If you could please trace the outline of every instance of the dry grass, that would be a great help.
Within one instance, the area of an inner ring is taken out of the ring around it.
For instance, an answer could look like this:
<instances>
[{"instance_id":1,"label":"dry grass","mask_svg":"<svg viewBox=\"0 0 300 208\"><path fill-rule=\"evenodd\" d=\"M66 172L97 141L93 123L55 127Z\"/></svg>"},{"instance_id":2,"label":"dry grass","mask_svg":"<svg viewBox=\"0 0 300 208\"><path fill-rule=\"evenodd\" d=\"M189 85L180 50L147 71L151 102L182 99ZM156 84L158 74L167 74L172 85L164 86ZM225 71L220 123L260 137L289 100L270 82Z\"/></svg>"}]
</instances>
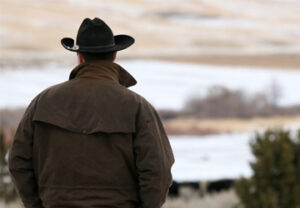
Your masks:
<instances>
[{"instance_id":1,"label":"dry grass","mask_svg":"<svg viewBox=\"0 0 300 208\"><path fill-rule=\"evenodd\" d=\"M300 114L295 116L283 116L263 118L264 117L258 117L250 119L237 119L233 118L229 119L208 119L186 118L182 118L167 120L163 121L166 130L169 135L202 135L223 133L236 132L251 132L269 128L278 128L282 127L296 124L300 124ZM6 133L7 137L11 138L11 131L16 128L19 121L25 109L2 109L0 112L0 124L6 129Z\"/></svg>"},{"instance_id":2,"label":"dry grass","mask_svg":"<svg viewBox=\"0 0 300 208\"><path fill-rule=\"evenodd\" d=\"M179 56L151 57L157 59L171 61L177 61L189 63L203 64L223 66L232 66L237 67L241 66L254 67L260 68L260 67L268 69L268 68L275 69L294 69L298 70L300 67L300 55L242 55L219 55L210 55L188 56Z\"/></svg>"},{"instance_id":3,"label":"dry grass","mask_svg":"<svg viewBox=\"0 0 300 208\"><path fill-rule=\"evenodd\" d=\"M206 195L205 197L201 198L198 196L193 195L193 194L178 198L172 198L168 199L163 208L211 208L232 208L233 206L234 205L238 203L238 199L234 191L228 191L226 192L222 192L218 194L216 194Z\"/></svg>"},{"instance_id":4,"label":"dry grass","mask_svg":"<svg viewBox=\"0 0 300 208\"><path fill-rule=\"evenodd\" d=\"M300 116L278 117L263 118L241 119L205 119L187 118L183 118L165 121L164 123L167 133L171 135L186 134L202 135L206 134L215 133L240 132L247 132L258 131L263 129L272 128L280 128L282 127L300 123Z\"/></svg>"},{"instance_id":5,"label":"dry grass","mask_svg":"<svg viewBox=\"0 0 300 208\"><path fill-rule=\"evenodd\" d=\"M195 193L186 193L182 197L176 198L168 198L166 202L163 206L162 208L203 208L230 208L237 203L238 203L238 199L233 190L230 191L222 192L218 194L214 194L206 195L205 197L201 198ZM22 203L18 200L17 201L9 204L6 204L2 201L0 201L0 208L23 208L23 207Z\"/></svg>"}]
</instances>

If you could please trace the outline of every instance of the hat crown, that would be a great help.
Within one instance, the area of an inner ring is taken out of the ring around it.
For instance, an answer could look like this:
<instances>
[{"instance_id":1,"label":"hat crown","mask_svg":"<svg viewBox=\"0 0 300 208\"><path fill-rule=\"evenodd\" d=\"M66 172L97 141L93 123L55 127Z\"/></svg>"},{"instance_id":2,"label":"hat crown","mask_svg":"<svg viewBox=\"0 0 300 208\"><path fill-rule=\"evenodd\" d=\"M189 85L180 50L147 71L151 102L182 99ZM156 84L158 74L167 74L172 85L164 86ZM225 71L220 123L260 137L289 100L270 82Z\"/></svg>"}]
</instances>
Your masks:
<instances>
[{"instance_id":1,"label":"hat crown","mask_svg":"<svg viewBox=\"0 0 300 208\"><path fill-rule=\"evenodd\" d=\"M76 40L76 44L79 46L87 47L102 46L112 45L115 43L114 40L114 36L112 31L108 25L105 22L98 18L95 18L92 20L88 18L85 18L79 28L78 31Z\"/></svg>"},{"instance_id":2,"label":"hat crown","mask_svg":"<svg viewBox=\"0 0 300 208\"><path fill-rule=\"evenodd\" d=\"M99 53L104 53L108 52L119 51L127 48L135 42L134 38L128 35L117 35L115 36L110 28L104 21L99 18L95 18L92 20L86 17L82 22L78 30L76 40L76 44L73 38L67 37L61 39L61 43L64 48L70 51L76 52Z\"/></svg>"}]
</instances>

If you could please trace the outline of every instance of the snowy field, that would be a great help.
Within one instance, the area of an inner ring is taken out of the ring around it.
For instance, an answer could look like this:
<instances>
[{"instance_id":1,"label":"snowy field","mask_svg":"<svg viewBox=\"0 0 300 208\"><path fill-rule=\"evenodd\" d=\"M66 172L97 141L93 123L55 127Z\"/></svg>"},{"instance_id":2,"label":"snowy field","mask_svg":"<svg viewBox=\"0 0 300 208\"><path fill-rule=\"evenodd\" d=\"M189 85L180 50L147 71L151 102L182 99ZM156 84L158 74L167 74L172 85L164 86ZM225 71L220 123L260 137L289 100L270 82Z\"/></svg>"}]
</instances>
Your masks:
<instances>
[{"instance_id":1,"label":"snowy field","mask_svg":"<svg viewBox=\"0 0 300 208\"><path fill-rule=\"evenodd\" d=\"M241 177L241 176L248 177L252 175L252 171L249 165L249 161L253 161L253 157L249 147L249 143L253 137L253 135L248 133L242 134L227 134L204 136L190 137L192 136L181 136L171 137L170 141L175 155L175 163L172 170L174 180L179 181L207 181L227 178L234 179Z\"/></svg>"},{"instance_id":2,"label":"snowy field","mask_svg":"<svg viewBox=\"0 0 300 208\"><path fill-rule=\"evenodd\" d=\"M281 87L281 97L278 104L285 105L300 104L300 93L296 93L300 86L300 71L278 70L269 70L256 68L212 66L158 61L134 60L136 61L123 61L119 63L132 74L137 79L138 84L131 89L146 97L157 109L178 109L182 108L186 100L193 96L204 96L207 92L208 88L216 85L223 86L232 89L242 89L250 93L265 91L274 82ZM58 68L52 64L42 69L37 68L23 69L11 69L7 68L0 71L0 108L8 108L23 107L27 105L34 96L44 89L50 86L67 80L71 69L63 68Z\"/></svg>"},{"instance_id":3,"label":"snowy field","mask_svg":"<svg viewBox=\"0 0 300 208\"><path fill-rule=\"evenodd\" d=\"M255 159L251 151L250 143L254 141L255 133L226 133L224 134L201 136L170 136L170 141L175 157L175 162L172 168L173 179L179 182L200 181L210 181L224 179L236 179L242 177L250 177L253 173L249 163L255 161ZM300 124L285 125L283 129L290 130L292 136L296 137L298 129L300 129ZM263 133L263 130L258 132Z\"/></svg>"},{"instance_id":4,"label":"snowy field","mask_svg":"<svg viewBox=\"0 0 300 208\"><path fill-rule=\"evenodd\" d=\"M137 60L135 61L124 61L119 63L125 68L138 80L138 85L131 89L141 94L145 97L158 108L178 109L182 107L186 99L193 95L204 95L209 87L219 85L227 87L231 89L242 89L248 92L252 93L265 90L272 82L276 81L282 88L282 96L279 103L283 105L288 105L300 103L300 94L296 92L300 85L300 71L271 70L247 68L243 68L221 67L167 62L155 61ZM170 138L172 147L174 151L176 162L173 168L173 176L176 181L191 181L214 180L222 178L237 178L241 176L249 177L252 173L249 165L249 161L253 160L249 145L250 140L254 135L250 133L237 133L233 134L225 134L196 137L186 136L176 136ZM36 68L26 69L10 69L0 70L0 108L6 108L23 107L27 105L34 96L44 89L50 86L67 80L71 69L62 68L58 68L53 65L41 69ZM299 126L289 127L296 130Z\"/></svg>"}]
</instances>

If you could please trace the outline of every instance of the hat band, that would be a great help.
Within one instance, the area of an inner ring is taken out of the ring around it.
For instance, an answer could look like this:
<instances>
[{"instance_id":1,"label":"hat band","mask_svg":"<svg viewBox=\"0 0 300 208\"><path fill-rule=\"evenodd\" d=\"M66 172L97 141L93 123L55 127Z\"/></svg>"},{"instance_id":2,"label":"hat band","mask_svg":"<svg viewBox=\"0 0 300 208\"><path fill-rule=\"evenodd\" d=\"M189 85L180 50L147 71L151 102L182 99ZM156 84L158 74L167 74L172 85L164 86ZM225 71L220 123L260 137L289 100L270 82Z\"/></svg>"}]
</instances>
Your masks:
<instances>
[{"instance_id":1,"label":"hat band","mask_svg":"<svg viewBox=\"0 0 300 208\"><path fill-rule=\"evenodd\" d=\"M81 49L104 49L112 47L116 46L115 45L115 43L111 43L113 44L98 46L78 46L80 50Z\"/></svg>"}]
</instances>

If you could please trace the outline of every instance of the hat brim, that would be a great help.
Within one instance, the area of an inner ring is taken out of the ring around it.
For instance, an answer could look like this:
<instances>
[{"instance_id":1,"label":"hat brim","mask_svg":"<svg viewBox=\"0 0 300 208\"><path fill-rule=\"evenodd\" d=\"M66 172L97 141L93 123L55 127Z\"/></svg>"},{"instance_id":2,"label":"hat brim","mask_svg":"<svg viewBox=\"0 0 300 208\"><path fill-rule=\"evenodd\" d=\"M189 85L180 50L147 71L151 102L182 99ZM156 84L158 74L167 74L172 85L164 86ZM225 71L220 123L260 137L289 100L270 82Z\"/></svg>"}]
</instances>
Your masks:
<instances>
[{"instance_id":1,"label":"hat brim","mask_svg":"<svg viewBox=\"0 0 300 208\"><path fill-rule=\"evenodd\" d=\"M62 39L61 42L62 46L66 49L73 52L84 52L95 53L108 52L119 51L127 48L133 44L135 40L134 39L133 37L126 35L118 35L114 36L115 43L113 46L109 47L88 47L80 48L80 46L76 46L75 43L74 39L70 38L67 37Z\"/></svg>"}]
</instances>

